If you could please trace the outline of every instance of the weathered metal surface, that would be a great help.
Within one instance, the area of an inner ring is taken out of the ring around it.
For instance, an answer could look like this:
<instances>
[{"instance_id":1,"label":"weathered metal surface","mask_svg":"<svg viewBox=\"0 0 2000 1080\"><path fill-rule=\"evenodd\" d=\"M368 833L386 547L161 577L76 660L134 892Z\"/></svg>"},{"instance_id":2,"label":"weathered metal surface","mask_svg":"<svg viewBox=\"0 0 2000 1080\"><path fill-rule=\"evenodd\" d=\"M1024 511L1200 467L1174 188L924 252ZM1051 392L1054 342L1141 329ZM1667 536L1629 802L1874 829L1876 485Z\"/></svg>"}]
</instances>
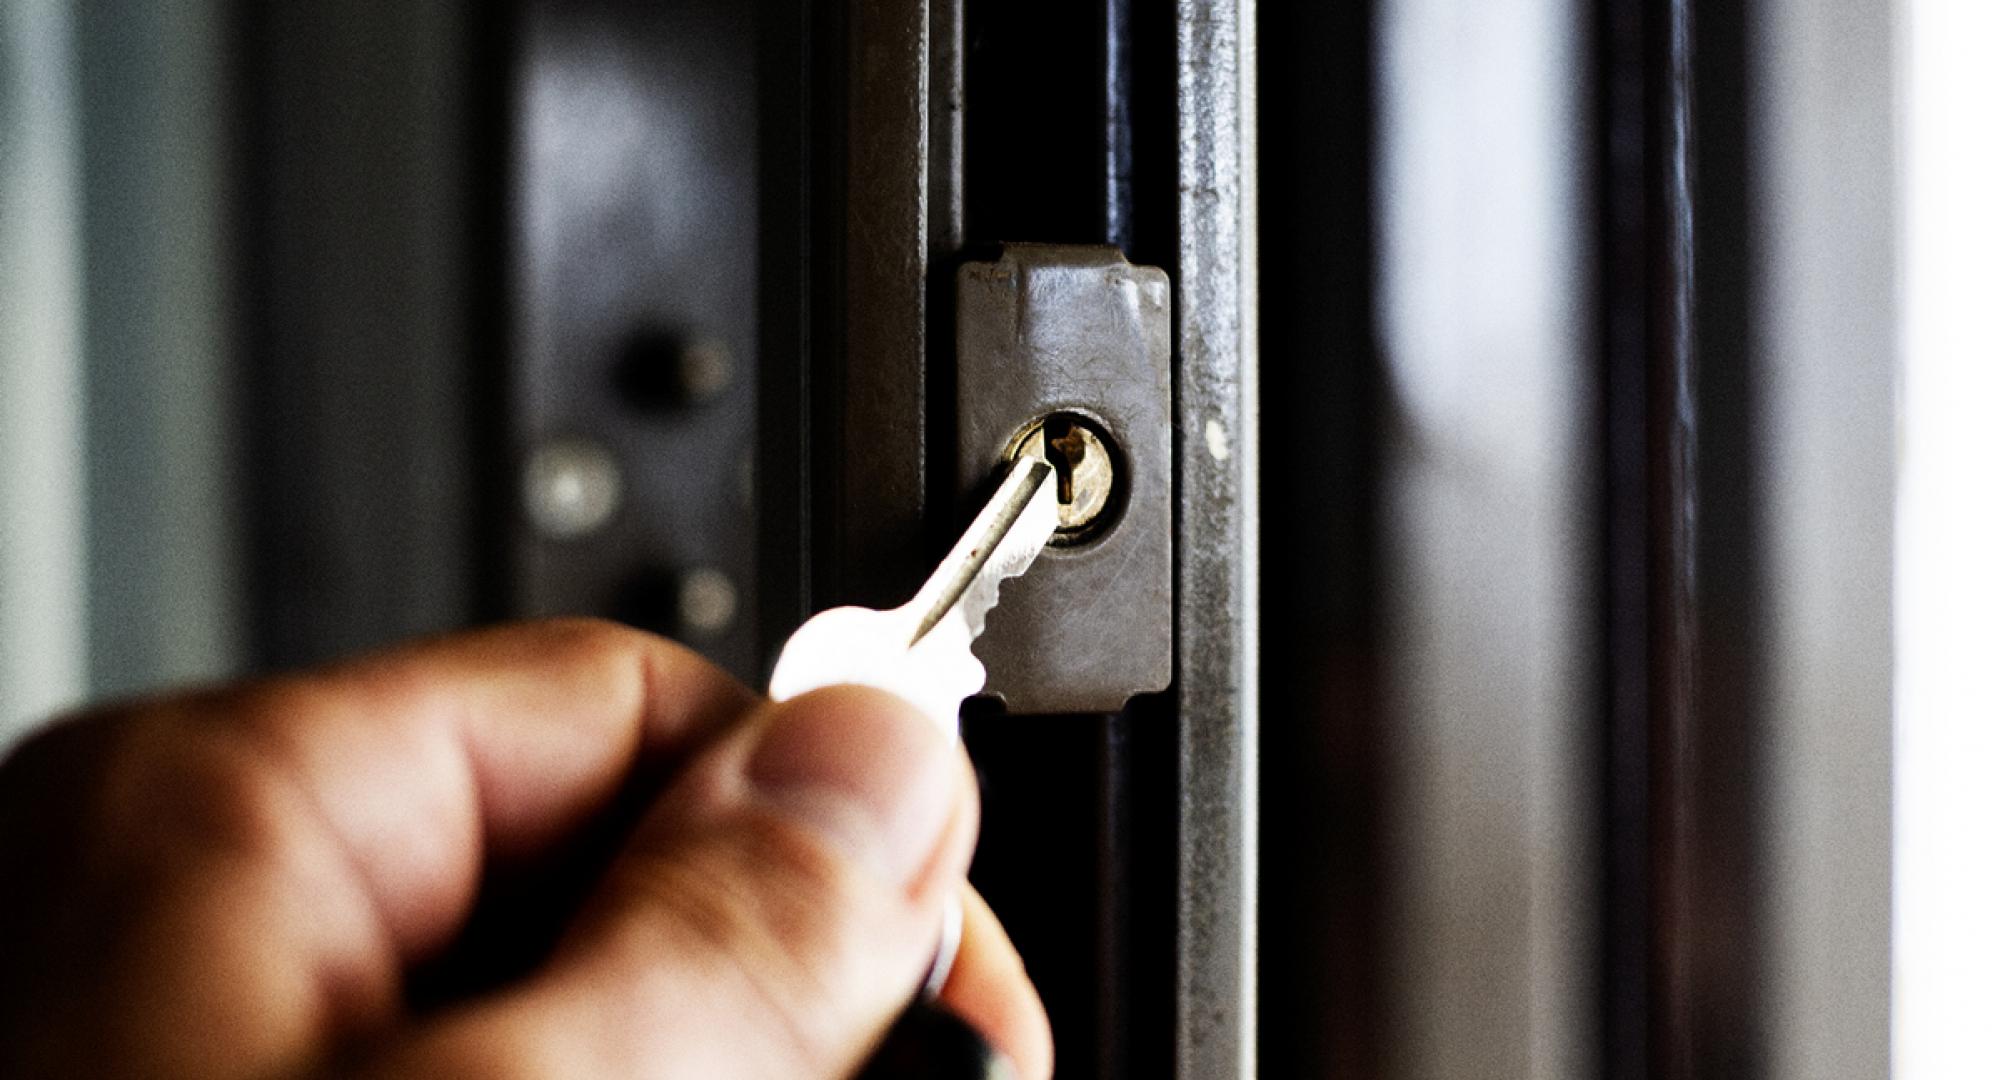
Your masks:
<instances>
[{"instance_id":1,"label":"weathered metal surface","mask_svg":"<svg viewBox=\"0 0 2000 1080\"><path fill-rule=\"evenodd\" d=\"M975 650L988 668L987 691L1019 713L1104 712L1120 709L1134 694L1167 689L1173 667L1172 478L1169 282L1163 270L1132 266L1113 248L1011 244L997 261L963 265L958 276L958 475L962 492L973 499L984 493L1024 427L1053 413L1083 416L1107 433L1117 451L1119 480L1112 520L1087 542L1050 548L1031 573L1009 585Z\"/></svg>"},{"instance_id":2,"label":"weathered metal surface","mask_svg":"<svg viewBox=\"0 0 2000 1080\"><path fill-rule=\"evenodd\" d=\"M1176 1045L1177 1074L1185 1080L1244 1080L1255 1075L1255 1002L1258 681L1255 128L1253 6L1245 0L1181 0L1177 5L1179 196L1179 251L1176 271L1177 379L1177 691L1180 725L1180 867Z\"/></svg>"},{"instance_id":3,"label":"weathered metal surface","mask_svg":"<svg viewBox=\"0 0 2000 1080\"><path fill-rule=\"evenodd\" d=\"M823 434L821 491L827 556L816 578L814 604L851 603L882 607L910 593L937 552L931 549L926 445L930 419L927 353L928 284L932 238L930 176L930 13L925 0L856 1L848 7L847 102L840 344L833 369L822 368L832 406Z\"/></svg>"}]
</instances>

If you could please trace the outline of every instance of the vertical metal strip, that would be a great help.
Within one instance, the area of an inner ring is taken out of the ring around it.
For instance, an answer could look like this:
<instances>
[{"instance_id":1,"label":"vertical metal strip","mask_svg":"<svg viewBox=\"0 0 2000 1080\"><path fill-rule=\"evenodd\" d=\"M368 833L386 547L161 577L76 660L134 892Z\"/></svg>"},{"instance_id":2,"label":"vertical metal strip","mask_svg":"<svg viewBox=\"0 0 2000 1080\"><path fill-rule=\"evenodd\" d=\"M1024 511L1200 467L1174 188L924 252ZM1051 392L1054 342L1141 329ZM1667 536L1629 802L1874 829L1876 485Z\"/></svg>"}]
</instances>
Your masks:
<instances>
[{"instance_id":1,"label":"vertical metal strip","mask_svg":"<svg viewBox=\"0 0 2000 1080\"><path fill-rule=\"evenodd\" d=\"M1672 0L1654 7L1656 50L1652 107L1660 141L1650 172L1654 324L1650 335L1649 494L1654 516L1650 570L1654 598L1651 628L1651 769L1656 800L1650 810L1655 890L1652 913L1656 993L1652 1018L1653 1076L1669 1080L1695 1076L1690 959L1692 847L1697 778L1693 771L1696 713L1696 436L1693 278L1695 210L1692 186L1692 103L1689 0Z\"/></svg>"},{"instance_id":2,"label":"vertical metal strip","mask_svg":"<svg viewBox=\"0 0 2000 1080\"><path fill-rule=\"evenodd\" d=\"M1177 449L1177 682L1181 730L1179 896L1176 1046L1177 1075L1187 1080L1244 1080L1255 1075L1256 812L1257 798L1256 420L1254 50L1252 0L1178 0L1176 30L1180 160L1176 387Z\"/></svg>"},{"instance_id":3,"label":"vertical metal strip","mask_svg":"<svg viewBox=\"0 0 2000 1080\"><path fill-rule=\"evenodd\" d=\"M1604 851L1602 1054L1608 1080L1643 1080L1650 992L1646 811L1651 792L1646 766L1647 536L1645 419L1647 400L1644 144L1646 137L1643 6L1638 0L1605 0L1597 10L1600 238L1597 258L1602 326L1601 406L1603 447L1602 684L1605 714Z\"/></svg>"},{"instance_id":4,"label":"vertical metal strip","mask_svg":"<svg viewBox=\"0 0 2000 1080\"><path fill-rule=\"evenodd\" d=\"M935 259L953 254L965 244L965 212L962 177L965 148L965 21L964 0L930 0L928 7L928 46L930 62L927 91L930 129L927 136L929 173L924 182L930 202L927 212L931 256ZM942 293L934 279L933 308L950 293L950 277L944 276Z\"/></svg>"},{"instance_id":5,"label":"vertical metal strip","mask_svg":"<svg viewBox=\"0 0 2000 1080\"><path fill-rule=\"evenodd\" d=\"M848 602L886 606L912 591L925 564L928 409L926 300L930 261L930 5L928 0L854 0L849 8L844 252L840 257L845 277L838 339L845 343L831 395L834 413L821 450L830 482L826 570L828 589L815 603Z\"/></svg>"},{"instance_id":6,"label":"vertical metal strip","mask_svg":"<svg viewBox=\"0 0 2000 1080\"><path fill-rule=\"evenodd\" d=\"M1103 99L1104 241L1130 255L1133 243L1134 174L1133 153L1132 98L1134 92L1132 10L1132 0L1104 0Z\"/></svg>"},{"instance_id":7,"label":"vertical metal strip","mask_svg":"<svg viewBox=\"0 0 2000 1080\"><path fill-rule=\"evenodd\" d=\"M1688 1L1609 0L1600 8L1602 173L1605 491L1606 892L1604 1062L1607 1077L1680 1077L1692 1075L1689 967L1692 774L1689 769L1696 691L1695 591L1694 206L1691 167L1690 11Z\"/></svg>"},{"instance_id":8,"label":"vertical metal strip","mask_svg":"<svg viewBox=\"0 0 2000 1080\"><path fill-rule=\"evenodd\" d=\"M1677 1011L1688 1049L1684 1076L1773 1076L1770 1034L1791 1010L1770 978L1774 925L1769 916L1768 885L1792 877L1771 872L1779 863L1765 847L1768 823L1787 812L1776 778L1799 743L1778 737L1770 673L1782 639L1772 635L1773 583L1765 539L1776 522L1757 487L1774 465L1762 453L1765 414L1776 405L1755 359L1759 328L1779 318L1753 275L1764 240L1753 225L1748 55L1750 14L1746 5L1709 3L1678 27L1677 68L1684 73L1680 124L1691 247L1686 247L1691 363L1681 378L1699 437L1679 454L1688 489L1682 519L1691 566L1686 572L1692 625L1684 629L1690 679L1677 786L1671 793L1680 803L1678 847L1684 877L1677 891Z\"/></svg>"}]
</instances>

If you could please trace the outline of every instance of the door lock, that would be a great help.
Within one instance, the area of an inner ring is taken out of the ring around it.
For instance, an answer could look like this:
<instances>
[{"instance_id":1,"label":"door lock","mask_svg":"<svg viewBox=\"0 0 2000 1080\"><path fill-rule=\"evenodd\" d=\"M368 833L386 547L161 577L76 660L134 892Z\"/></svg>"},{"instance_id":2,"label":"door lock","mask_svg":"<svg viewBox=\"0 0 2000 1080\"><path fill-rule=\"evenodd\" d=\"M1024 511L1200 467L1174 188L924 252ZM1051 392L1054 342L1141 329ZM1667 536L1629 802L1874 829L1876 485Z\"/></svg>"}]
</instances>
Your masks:
<instances>
[{"instance_id":1,"label":"door lock","mask_svg":"<svg viewBox=\"0 0 2000 1080\"><path fill-rule=\"evenodd\" d=\"M959 487L968 509L986 495L1003 467L1023 457L1037 457L1056 470L1060 528L1032 573L1013 581L975 649L988 671L987 691L1017 713L1115 712L1135 694L1165 690L1171 682L1173 659L1171 292L1164 271L1131 265L1115 247L1008 245L997 260L961 266L957 292L958 352Z\"/></svg>"}]
</instances>

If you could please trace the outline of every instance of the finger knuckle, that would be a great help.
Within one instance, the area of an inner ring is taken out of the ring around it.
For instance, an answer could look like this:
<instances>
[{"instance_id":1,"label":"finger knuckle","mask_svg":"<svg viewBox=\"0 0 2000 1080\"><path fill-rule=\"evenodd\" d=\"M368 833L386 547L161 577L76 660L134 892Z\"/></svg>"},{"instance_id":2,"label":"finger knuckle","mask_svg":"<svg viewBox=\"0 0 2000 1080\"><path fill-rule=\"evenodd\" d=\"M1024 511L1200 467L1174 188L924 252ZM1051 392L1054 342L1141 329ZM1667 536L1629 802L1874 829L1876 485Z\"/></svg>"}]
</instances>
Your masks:
<instances>
[{"instance_id":1,"label":"finger knuckle","mask_svg":"<svg viewBox=\"0 0 2000 1080\"><path fill-rule=\"evenodd\" d=\"M607 619L585 616L564 616L526 625L526 630L542 637L553 647L572 649L584 655L621 655L639 647L656 646L665 640L650 633Z\"/></svg>"}]
</instances>

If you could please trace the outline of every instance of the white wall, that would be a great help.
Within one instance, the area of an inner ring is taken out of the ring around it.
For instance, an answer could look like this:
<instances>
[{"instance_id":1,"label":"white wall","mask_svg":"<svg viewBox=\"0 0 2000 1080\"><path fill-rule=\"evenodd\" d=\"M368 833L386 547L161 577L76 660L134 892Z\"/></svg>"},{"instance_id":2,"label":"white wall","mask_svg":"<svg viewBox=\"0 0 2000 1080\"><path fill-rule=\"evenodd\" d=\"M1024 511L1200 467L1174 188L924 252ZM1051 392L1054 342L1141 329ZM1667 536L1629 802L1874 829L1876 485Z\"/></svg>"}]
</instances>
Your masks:
<instances>
[{"instance_id":1,"label":"white wall","mask_svg":"<svg viewBox=\"0 0 2000 1080\"><path fill-rule=\"evenodd\" d=\"M164 4L142 0L11 0L0 8L0 743L60 708L89 699L223 675L237 667L237 594L241 578L230 432L234 429L229 295L237 283L226 245L230 113L225 99L228 61L221 0Z\"/></svg>"},{"instance_id":2,"label":"white wall","mask_svg":"<svg viewBox=\"0 0 2000 1080\"><path fill-rule=\"evenodd\" d=\"M82 698L86 684L84 560L83 383L81 349L77 123L68 0L10 0L0 7L0 745L4 745L32 719Z\"/></svg>"},{"instance_id":3,"label":"white wall","mask_svg":"<svg viewBox=\"0 0 2000 1080\"><path fill-rule=\"evenodd\" d=\"M1764 913L1766 1055L1773 1080L1864 1080L1888 1073L1888 957L1890 953L1890 589L1896 436L1896 218L1894 210L1894 7L1891 0L1771 0L1757 7L1750 32L1752 219L1756 295L1754 371L1762 389L1760 499L1768 528L1764 556L1770 587L1764 858L1768 867Z\"/></svg>"},{"instance_id":4,"label":"white wall","mask_svg":"<svg viewBox=\"0 0 2000 1080\"><path fill-rule=\"evenodd\" d=\"M2000 10L1987 0L1908 0L1903 8L1902 103L1902 423L1896 574L1895 820L1893 1064L1904 1079L1992 1074L1996 1058L1994 1024L2000 1016L2000 681L2000 321L2000 63Z\"/></svg>"},{"instance_id":5,"label":"white wall","mask_svg":"<svg viewBox=\"0 0 2000 1080\"><path fill-rule=\"evenodd\" d=\"M1859 1080L1883 1077L1888 1069L1892 524L1895 469L1895 189L1893 0L1770 0L1751 9L1749 125L1755 293L1753 371L1761 389L1759 493L1768 534L1763 558L1769 584L1764 831L1764 1053L1774 1080Z\"/></svg>"}]
</instances>

